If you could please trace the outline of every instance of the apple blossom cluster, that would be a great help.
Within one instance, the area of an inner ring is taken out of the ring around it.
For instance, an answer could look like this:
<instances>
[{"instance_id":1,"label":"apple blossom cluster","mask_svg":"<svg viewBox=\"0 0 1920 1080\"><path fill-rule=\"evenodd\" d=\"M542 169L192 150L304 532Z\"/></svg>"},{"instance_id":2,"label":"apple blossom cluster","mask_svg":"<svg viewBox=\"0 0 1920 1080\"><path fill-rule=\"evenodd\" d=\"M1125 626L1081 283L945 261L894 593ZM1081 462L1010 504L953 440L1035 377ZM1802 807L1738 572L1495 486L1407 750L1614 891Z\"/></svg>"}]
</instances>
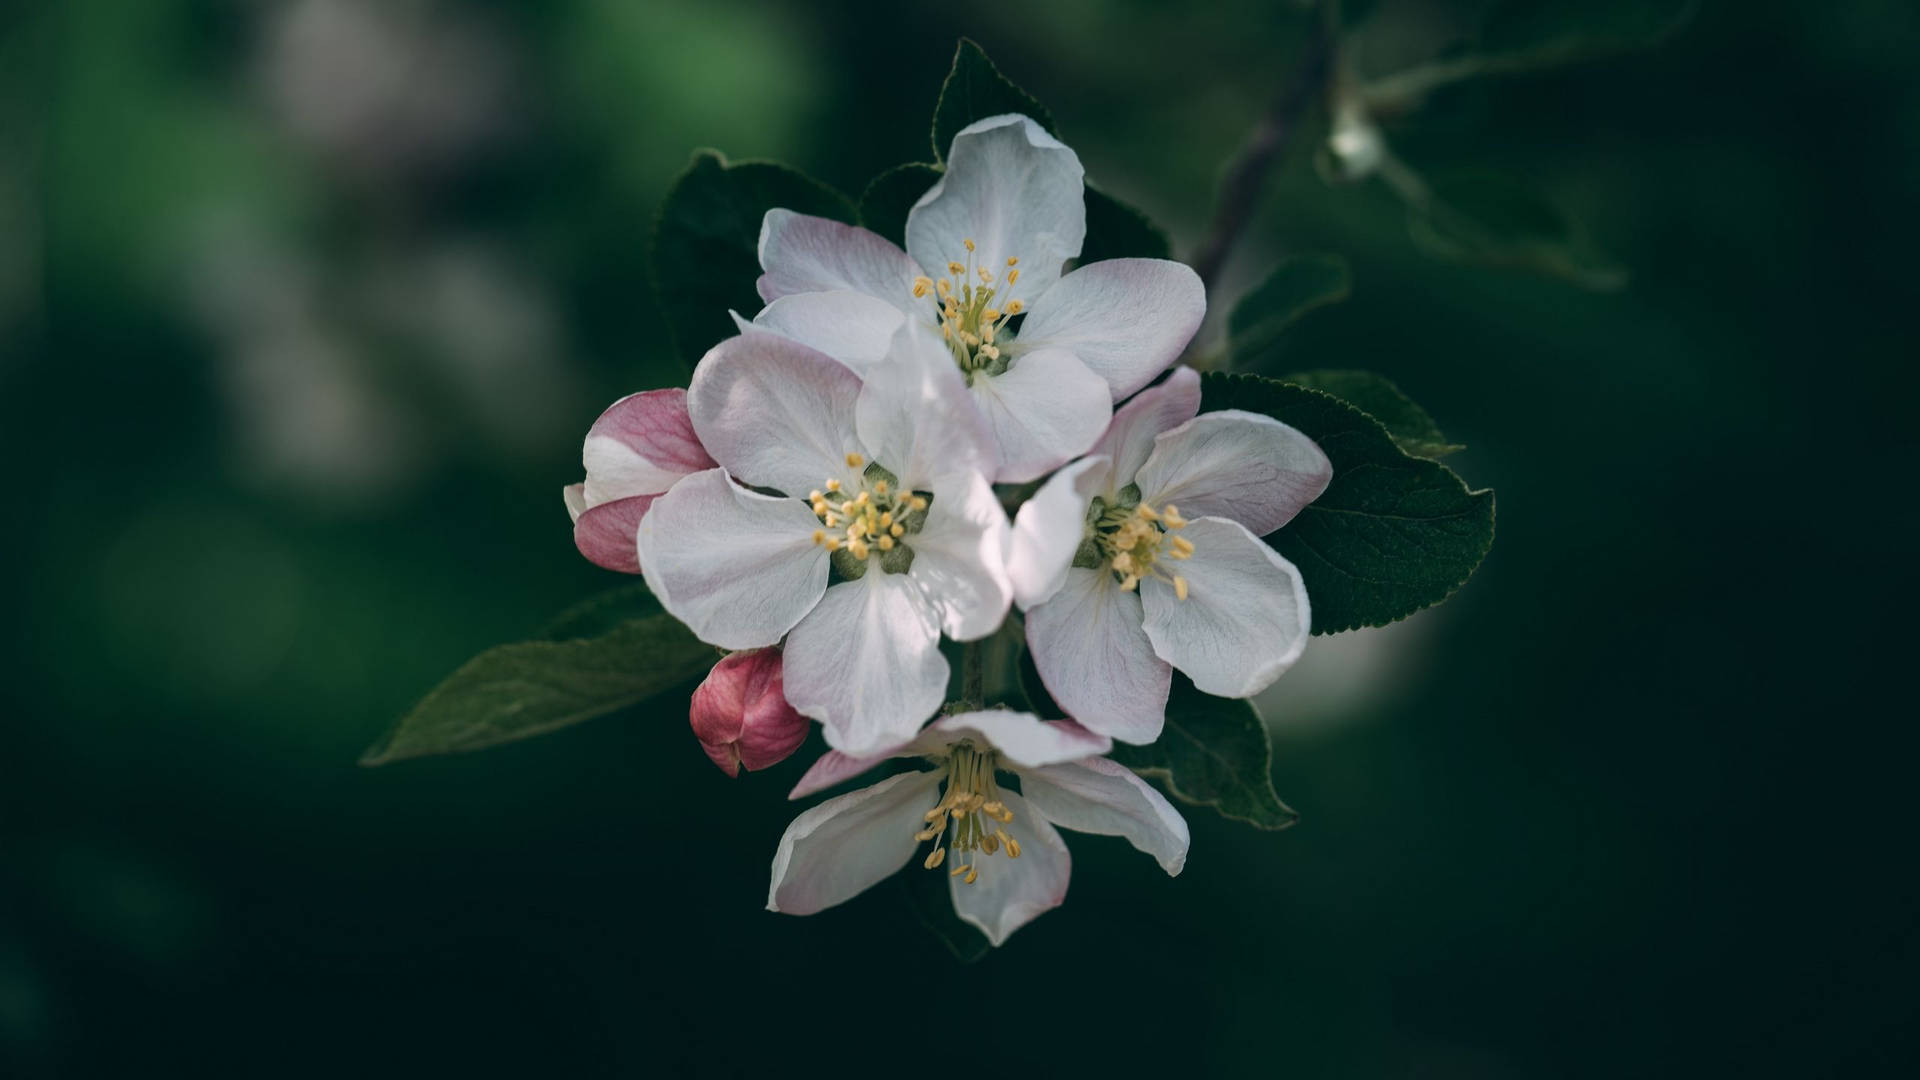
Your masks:
<instances>
[{"instance_id":1,"label":"apple blossom cluster","mask_svg":"<svg viewBox=\"0 0 1920 1080\"><path fill-rule=\"evenodd\" d=\"M1055 827L1123 837L1176 875L1189 844L1186 822L1158 791L1106 756L1115 741L1147 745L1160 737L1175 668L1208 694L1243 698L1266 688L1298 658L1309 633L1309 601L1299 572L1262 540L1320 495L1332 477L1328 458L1300 431L1264 415L1230 410L1200 413L1200 376L1176 364L1205 315L1204 287L1190 268L1164 259L1116 259L1075 265L1087 230L1083 171L1077 155L1025 115L980 119L955 135L945 171L908 213L904 249L862 228L779 209L766 213L759 239L761 309L702 358L687 389L637 393L608 407L585 439L585 481L565 491L579 550L600 566L641 575L659 604L702 640L729 652L693 699L692 723L703 748L727 773L767 767L794 752L817 722L829 747L791 793L801 799L899 758L921 765L813 806L792 822L774 855L768 909L806 915L847 900L912 862L947 876L956 913L995 943L1065 898L1070 860ZM950 666L940 641L976 642L1001 632L1021 634L1061 721L949 697Z\"/></svg>"}]
</instances>

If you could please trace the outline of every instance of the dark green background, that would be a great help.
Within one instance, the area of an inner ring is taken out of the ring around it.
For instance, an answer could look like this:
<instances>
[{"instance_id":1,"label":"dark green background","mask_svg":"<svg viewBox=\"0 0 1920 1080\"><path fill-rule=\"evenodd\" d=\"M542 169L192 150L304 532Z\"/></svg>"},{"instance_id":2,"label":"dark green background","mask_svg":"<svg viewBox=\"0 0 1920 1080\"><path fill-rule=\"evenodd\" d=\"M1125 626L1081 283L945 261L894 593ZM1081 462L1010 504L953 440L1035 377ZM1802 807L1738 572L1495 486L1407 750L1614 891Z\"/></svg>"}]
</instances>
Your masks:
<instances>
[{"instance_id":1,"label":"dark green background","mask_svg":"<svg viewBox=\"0 0 1920 1080\"><path fill-rule=\"evenodd\" d=\"M980 964L958 968L885 889L808 921L760 910L798 761L730 783L701 756L676 708L618 716L506 750L364 771L355 756L443 673L615 581L574 554L559 499L587 423L619 393L681 382L644 271L653 208L695 146L787 160L845 191L927 150L926 120L957 36L970 34L1053 112L1095 179L1159 217L1189 254L1204 228L1216 173L1296 57L1303 24L1287 5L1104 3L768 7L729 0L363 5L75 0L52 9L9 7L0 26L0 435L10 476L0 548L5 626L0 758L0 1073L7 1075L574 1075L898 1070L1422 1077L1889 1075L1913 1051L1912 692L1880 692L1911 665L1913 196L1920 173L1915 8L1902 2L1716 4L1662 49L1442 94L1395 143L1422 166L1484 165L1526 180L1572 210L1633 278L1620 293L1429 260L1409 243L1399 207L1379 185L1327 189L1300 152L1270 187L1215 310L1285 250L1343 251L1354 263L1353 299L1307 317L1287 343L1286 367L1370 367L1395 379L1470 448L1455 465L1500 495L1500 536L1481 574L1388 657L1396 692L1318 708L1313 724L1276 709L1276 782L1303 822L1267 835L1194 811L1190 868L1171 881L1119 841L1075 836L1072 897ZM1383 55L1445 29L1447 5L1400 3ZM300 113L365 91L374 103L344 122ZM449 99L490 135L463 142Z\"/></svg>"}]
</instances>

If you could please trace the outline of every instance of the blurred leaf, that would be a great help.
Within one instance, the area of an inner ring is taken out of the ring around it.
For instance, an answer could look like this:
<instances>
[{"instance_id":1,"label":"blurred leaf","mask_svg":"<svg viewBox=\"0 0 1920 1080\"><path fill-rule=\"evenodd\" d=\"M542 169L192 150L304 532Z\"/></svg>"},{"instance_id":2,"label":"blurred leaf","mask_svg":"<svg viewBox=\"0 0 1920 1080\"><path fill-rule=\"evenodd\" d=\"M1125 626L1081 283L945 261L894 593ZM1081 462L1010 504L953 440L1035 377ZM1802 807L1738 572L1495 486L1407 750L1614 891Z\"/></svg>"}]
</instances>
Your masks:
<instances>
[{"instance_id":1,"label":"blurred leaf","mask_svg":"<svg viewBox=\"0 0 1920 1080\"><path fill-rule=\"evenodd\" d=\"M859 208L861 225L903 248L905 244L905 226L909 209L940 179L943 170L939 166L922 163L911 163L897 166L882 173L869 183L861 198Z\"/></svg>"},{"instance_id":2,"label":"blurred leaf","mask_svg":"<svg viewBox=\"0 0 1920 1080\"><path fill-rule=\"evenodd\" d=\"M536 635L537 640L556 641L600 636L616 628L620 623L660 613L662 609L645 584L637 581L574 604L545 625Z\"/></svg>"},{"instance_id":3,"label":"blurred leaf","mask_svg":"<svg viewBox=\"0 0 1920 1080\"><path fill-rule=\"evenodd\" d=\"M1409 202L1410 230L1416 243L1436 256L1472 264L1530 270L1563 278L1588 289L1603 291L1620 288L1626 283L1626 270L1591 252L1573 223L1562 212L1533 191L1495 174L1474 172L1427 179L1421 196Z\"/></svg>"},{"instance_id":4,"label":"blurred leaf","mask_svg":"<svg viewBox=\"0 0 1920 1080\"><path fill-rule=\"evenodd\" d=\"M765 212L778 207L853 224L858 216L852 204L841 194L783 165L764 162L728 163L718 151L699 151L665 198L657 221L653 249L654 286L681 359L690 367L713 345L737 331L728 314L731 309L751 317L762 305L755 284L761 272L756 248Z\"/></svg>"},{"instance_id":5,"label":"blurred leaf","mask_svg":"<svg viewBox=\"0 0 1920 1080\"><path fill-rule=\"evenodd\" d=\"M1282 829L1295 824L1299 815L1280 800L1271 782L1272 751L1268 731L1250 701L1215 697L1197 690L1185 676L1175 672L1168 705L1164 733L1148 747L1116 743L1110 757L1140 773L1162 779L1172 794L1186 801L1215 808L1221 815L1266 829Z\"/></svg>"},{"instance_id":6,"label":"blurred leaf","mask_svg":"<svg viewBox=\"0 0 1920 1080\"><path fill-rule=\"evenodd\" d=\"M361 765L379 765L414 757L473 751L549 732L638 703L687 682L709 669L717 658L714 648L699 641L673 617L662 614L625 622L601 637L566 641L530 641L495 647L470 660L430 693L361 759Z\"/></svg>"},{"instance_id":7,"label":"blurred leaf","mask_svg":"<svg viewBox=\"0 0 1920 1080\"><path fill-rule=\"evenodd\" d=\"M1051 116L1036 100L1001 74L978 45L963 37L958 45L951 70L943 85L933 120L932 137L935 160L942 163L955 135L967 126L983 118L1009 113L1025 114L1050 133L1056 132Z\"/></svg>"},{"instance_id":8,"label":"blurred leaf","mask_svg":"<svg viewBox=\"0 0 1920 1080\"><path fill-rule=\"evenodd\" d=\"M1477 51L1495 63L1536 66L1559 64L1658 44L1687 23L1697 7L1696 0L1499 0L1489 11L1481 26Z\"/></svg>"},{"instance_id":9,"label":"blurred leaf","mask_svg":"<svg viewBox=\"0 0 1920 1080\"><path fill-rule=\"evenodd\" d=\"M1471 491L1444 464L1404 454L1381 424L1358 409L1321 391L1254 375L1210 373L1203 377L1203 410L1242 409L1267 415L1294 426L1316 442L1330 459L1335 473L1327 490L1284 527L1264 539L1299 568L1310 596L1314 634L1390 623L1449 597L1477 568L1493 543L1494 497L1490 490Z\"/></svg>"},{"instance_id":10,"label":"blurred leaf","mask_svg":"<svg viewBox=\"0 0 1920 1080\"><path fill-rule=\"evenodd\" d=\"M1236 363L1244 365L1258 364L1277 346L1284 331L1302 316L1316 308L1346 299L1350 292L1350 275L1346 259L1336 255L1299 255L1285 258L1269 275L1236 303L1229 314L1229 346Z\"/></svg>"},{"instance_id":11,"label":"blurred leaf","mask_svg":"<svg viewBox=\"0 0 1920 1080\"><path fill-rule=\"evenodd\" d=\"M943 867L927 872L916 855L896 877L900 894L918 922L936 937L961 964L972 964L992 952L992 945L980 931L960 918L953 908L948 875Z\"/></svg>"},{"instance_id":12,"label":"blurred leaf","mask_svg":"<svg viewBox=\"0 0 1920 1080\"><path fill-rule=\"evenodd\" d=\"M1168 235L1142 212L1090 184L1086 185L1086 238L1077 261L1082 265L1111 258L1138 258L1171 259L1171 245Z\"/></svg>"},{"instance_id":13,"label":"blurred leaf","mask_svg":"<svg viewBox=\"0 0 1920 1080\"><path fill-rule=\"evenodd\" d=\"M1462 446L1449 443L1431 416L1390 381L1371 372L1350 370L1314 370L1280 376L1281 381L1304 386L1333 395L1369 414L1384 427L1403 451L1413 456L1436 459L1460 450Z\"/></svg>"}]
</instances>

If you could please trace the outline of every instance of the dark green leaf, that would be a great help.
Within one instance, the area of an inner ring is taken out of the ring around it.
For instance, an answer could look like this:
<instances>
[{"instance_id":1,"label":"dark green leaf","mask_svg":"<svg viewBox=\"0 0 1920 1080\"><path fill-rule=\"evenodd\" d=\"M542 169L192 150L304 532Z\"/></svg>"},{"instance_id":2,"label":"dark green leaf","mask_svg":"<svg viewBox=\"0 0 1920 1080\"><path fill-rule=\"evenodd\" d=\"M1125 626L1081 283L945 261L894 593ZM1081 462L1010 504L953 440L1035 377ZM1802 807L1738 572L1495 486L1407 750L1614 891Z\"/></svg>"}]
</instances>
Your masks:
<instances>
[{"instance_id":1,"label":"dark green leaf","mask_svg":"<svg viewBox=\"0 0 1920 1080\"><path fill-rule=\"evenodd\" d=\"M1338 255L1301 255L1285 258L1264 280L1235 304L1229 316L1229 344L1235 363L1245 368L1270 360L1287 328L1310 310L1346 299L1350 292L1350 276L1347 262Z\"/></svg>"},{"instance_id":2,"label":"dark green leaf","mask_svg":"<svg viewBox=\"0 0 1920 1080\"><path fill-rule=\"evenodd\" d=\"M1175 672L1164 732L1156 742L1147 746L1116 744L1110 756L1138 772L1164 780L1172 794L1186 801L1214 807L1221 815L1268 829L1283 829L1295 823L1299 815L1280 800L1271 782L1272 751L1268 732L1252 704L1245 700L1214 697L1197 690L1186 677Z\"/></svg>"},{"instance_id":3,"label":"dark green leaf","mask_svg":"<svg viewBox=\"0 0 1920 1080\"><path fill-rule=\"evenodd\" d=\"M1115 258L1171 259L1171 245L1167 234L1139 210L1089 184L1086 188L1086 238L1078 259L1081 264Z\"/></svg>"},{"instance_id":4,"label":"dark green leaf","mask_svg":"<svg viewBox=\"0 0 1920 1080\"><path fill-rule=\"evenodd\" d=\"M1405 455L1380 423L1355 407L1321 391L1254 375L1210 373L1203 378L1203 410L1242 409L1274 417L1299 429L1323 449L1335 471L1328 490L1284 527L1264 539L1300 569L1310 597L1315 634L1387 624L1445 599L1467 580L1491 546L1494 530L1494 498L1491 490L1469 491L1457 475L1441 463Z\"/></svg>"},{"instance_id":5,"label":"dark green leaf","mask_svg":"<svg viewBox=\"0 0 1920 1080\"><path fill-rule=\"evenodd\" d=\"M1051 134L1055 131L1052 118L1036 100L1001 74L978 45L964 37L959 43L950 72L943 86L933 119L932 142L936 161L943 162L955 135L976 120L1008 113L1023 113Z\"/></svg>"},{"instance_id":6,"label":"dark green leaf","mask_svg":"<svg viewBox=\"0 0 1920 1080\"><path fill-rule=\"evenodd\" d=\"M1409 203L1410 229L1416 242L1437 256L1467 263L1528 270L1563 278L1588 289L1603 291L1621 288L1627 280L1624 269L1593 252L1575 225L1558 208L1523 186L1493 174L1469 173L1428 179L1424 198Z\"/></svg>"},{"instance_id":7,"label":"dark green leaf","mask_svg":"<svg viewBox=\"0 0 1920 1080\"><path fill-rule=\"evenodd\" d=\"M897 166L882 173L869 183L861 199L859 208L861 225L901 247L905 246L905 225L909 210L940 178L942 171L938 166L921 163L911 163Z\"/></svg>"},{"instance_id":8,"label":"dark green leaf","mask_svg":"<svg viewBox=\"0 0 1920 1080\"><path fill-rule=\"evenodd\" d=\"M662 609L644 583L637 582L611 590L573 605L545 625L536 635L536 640L557 641L600 636L614 629L621 623L659 613Z\"/></svg>"},{"instance_id":9,"label":"dark green leaf","mask_svg":"<svg viewBox=\"0 0 1920 1080\"><path fill-rule=\"evenodd\" d=\"M1431 416L1390 381L1371 372L1348 370L1317 370L1293 373L1279 377L1282 381L1304 386L1333 395L1362 410L1381 423L1404 452L1417 457L1438 458L1462 449L1459 445L1449 443Z\"/></svg>"},{"instance_id":10,"label":"dark green leaf","mask_svg":"<svg viewBox=\"0 0 1920 1080\"><path fill-rule=\"evenodd\" d=\"M972 964L992 952L992 945L981 932L958 916L953 907L947 871L943 868L926 871L916 856L896 878L899 894L917 921L936 937L961 964Z\"/></svg>"},{"instance_id":11,"label":"dark green leaf","mask_svg":"<svg viewBox=\"0 0 1920 1080\"><path fill-rule=\"evenodd\" d=\"M654 285L680 357L691 367L712 345L736 332L729 310L750 316L763 306L755 287L761 271L756 250L765 212L776 207L855 224L857 211L844 196L782 165L764 162L728 163L718 151L700 151L669 192L658 216L653 248Z\"/></svg>"},{"instance_id":12,"label":"dark green leaf","mask_svg":"<svg viewBox=\"0 0 1920 1080\"><path fill-rule=\"evenodd\" d=\"M473 751L549 732L629 706L682 685L708 670L718 658L715 649L700 642L674 618L661 614L626 622L601 637L562 641L530 641L495 647L470 660L431 692L360 760L362 765L378 765L420 756Z\"/></svg>"}]
</instances>

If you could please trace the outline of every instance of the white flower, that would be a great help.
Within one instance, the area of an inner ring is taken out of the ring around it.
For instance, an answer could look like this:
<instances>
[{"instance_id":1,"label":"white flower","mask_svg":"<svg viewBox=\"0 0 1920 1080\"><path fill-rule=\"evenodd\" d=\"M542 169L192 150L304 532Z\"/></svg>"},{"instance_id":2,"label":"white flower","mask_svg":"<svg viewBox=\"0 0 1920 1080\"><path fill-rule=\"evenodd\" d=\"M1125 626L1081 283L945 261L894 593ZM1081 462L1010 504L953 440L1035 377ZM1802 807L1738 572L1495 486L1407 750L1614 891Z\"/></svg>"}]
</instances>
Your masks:
<instances>
[{"instance_id":1,"label":"white flower","mask_svg":"<svg viewBox=\"0 0 1920 1080\"><path fill-rule=\"evenodd\" d=\"M609 570L640 573L636 542L638 524L655 498L687 474L715 467L695 434L688 414L684 389L665 389L628 395L607 408L591 427L583 445L584 483L566 486L562 493L573 523L576 546L589 560Z\"/></svg>"},{"instance_id":2,"label":"white flower","mask_svg":"<svg viewBox=\"0 0 1920 1080\"><path fill-rule=\"evenodd\" d=\"M768 910L806 916L845 901L904 867L923 843L932 845L920 864L947 873L955 912L999 946L1020 926L1064 901L1070 870L1070 856L1054 825L1082 832L1125 837L1135 848L1154 857L1169 875L1181 873L1190 841L1186 822L1164 797L1125 768L1103 757L1112 742L1069 721L1043 722L1028 714L996 710L956 715L938 720L889 757L926 757L934 769L904 773L806 810L790 824L776 851L768 900ZM829 752L808 771L789 797L797 799L853 777L881 761ZM996 774L1004 771L1020 778L1019 794L999 787Z\"/></svg>"},{"instance_id":3,"label":"white flower","mask_svg":"<svg viewBox=\"0 0 1920 1080\"><path fill-rule=\"evenodd\" d=\"M742 328L792 336L860 370L883 357L903 321L923 340L904 351L948 357L963 377L968 398L990 427L999 452L996 482L1025 482L1038 478L1087 449L1106 427L1113 405L1142 388L1177 358L1200 324L1205 308L1204 288L1189 267L1166 260L1118 259L1091 263L1062 276L1063 263L1079 254L1085 234L1084 173L1075 153L1024 116L1009 114L980 120L956 134L945 173L908 213L905 250L866 230L777 208L766 213L761 234L759 293L768 306Z\"/></svg>"},{"instance_id":4,"label":"white flower","mask_svg":"<svg viewBox=\"0 0 1920 1080\"><path fill-rule=\"evenodd\" d=\"M1172 668L1178 667L1204 692L1227 697L1247 697L1267 687L1299 657L1309 632L1309 601L1297 569L1260 540L1322 494L1331 478L1331 465L1317 446L1295 428L1258 414L1228 409L1199 415L1199 377L1183 367L1121 408L1090 456L1061 470L1019 510L1010 543L1009 566L1033 658L1046 687L1060 706L1091 729L1127 742L1150 743L1162 733Z\"/></svg>"},{"instance_id":5,"label":"white flower","mask_svg":"<svg viewBox=\"0 0 1920 1080\"><path fill-rule=\"evenodd\" d=\"M964 642L996 630L1012 599L1003 561L1008 521L982 471L992 462L991 440L973 413L949 405L962 390L952 368L876 363L863 381L851 369L800 343L765 333L724 340L701 360L687 394L692 425L719 468L687 476L656 500L640 524L638 548L647 583L664 607L703 640L731 650L769 646L784 636L785 696L802 713L823 723L828 744L851 753L868 753L906 741L943 703L950 668L936 646L941 632ZM845 580L828 587L830 566Z\"/></svg>"}]
</instances>

